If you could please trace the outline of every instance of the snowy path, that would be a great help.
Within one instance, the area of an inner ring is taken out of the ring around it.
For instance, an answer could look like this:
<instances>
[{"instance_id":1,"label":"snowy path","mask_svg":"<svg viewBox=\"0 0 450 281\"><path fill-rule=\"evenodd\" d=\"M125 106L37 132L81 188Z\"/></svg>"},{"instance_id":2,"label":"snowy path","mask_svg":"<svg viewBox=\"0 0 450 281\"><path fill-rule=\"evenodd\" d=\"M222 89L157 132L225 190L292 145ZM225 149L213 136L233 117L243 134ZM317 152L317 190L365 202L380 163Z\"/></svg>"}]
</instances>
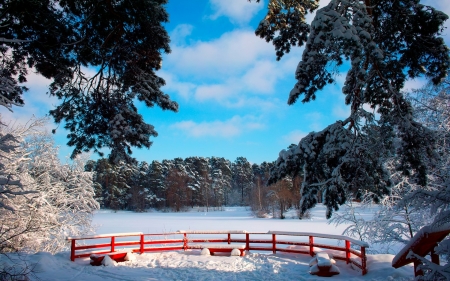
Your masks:
<instances>
[{"instance_id":1,"label":"snowy path","mask_svg":"<svg viewBox=\"0 0 450 281\"><path fill-rule=\"evenodd\" d=\"M266 254L252 253L244 257L216 256L202 257L199 251L180 252L150 253L142 255L137 255L136 261L120 263L115 267L90 266L87 259L70 262L68 253L61 253L54 256L46 253L41 253L31 256L32 261L38 262L38 277L42 280L59 280L63 281L76 280L84 280L101 281L110 280L133 281L143 280L150 281L188 280L197 281L224 280L252 280L256 281L265 280L269 281L280 280L331 280L328 278L313 276L308 273L310 256L284 253L275 254ZM392 255L378 255L368 257L369 274L363 276L344 262L338 261L337 265L341 271L340 275L334 276L332 280L350 280L354 281L363 280L375 280L379 281L392 280L412 280L412 268L395 269L390 266Z\"/></svg>"}]
</instances>

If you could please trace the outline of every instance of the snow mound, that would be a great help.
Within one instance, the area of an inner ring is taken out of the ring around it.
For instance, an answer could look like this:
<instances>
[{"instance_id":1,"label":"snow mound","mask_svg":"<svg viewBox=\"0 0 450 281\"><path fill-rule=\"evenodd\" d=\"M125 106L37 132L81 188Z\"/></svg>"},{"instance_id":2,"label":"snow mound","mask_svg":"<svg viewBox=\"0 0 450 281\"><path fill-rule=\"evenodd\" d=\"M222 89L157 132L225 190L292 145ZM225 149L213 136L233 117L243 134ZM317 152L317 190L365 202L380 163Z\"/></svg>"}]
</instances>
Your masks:
<instances>
[{"instance_id":1,"label":"snow mound","mask_svg":"<svg viewBox=\"0 0 450 281\"><path fill-rule=\"evenodd\" d=\"M319 266L318 268L317 264L313 264L315 265L311 266L310 270L310 274L315 275L320 271Z\"/></svg>"},{"instance_id":2,"label":"snow mound","mask_svg":"<svg viewBox=\"0 0 450 281\"><path fill-rule=\"evenodd\" d=\"M234 248L231 252L231 256L240 256L241 252L240 250L235 248L235 250Z\"/></svg>"},{"instance_id":3,"label":"snow mound","mask_svg":"<svg viewBox=\"0 0 450 281\"><path fill-rule=\"evenodd\" d=\"M208 248L203 248L201 252L201 255L206 256L210 256L210 252Z\"/></svg>"},{"instance_id":4,"label":"snow mound","mask_svg":"<svg viewBox=\"0 0 450 281\"><path fill-rule=\"evenodd\" d=\"M127 252L127 254L124 259L126 261L134 261L136 260L136 256L131 252Z\"/></svg>"},{"instance_id":5,"label":"snow mound","mask_svg":"<svg viewBox=\"0 0 450 281\"><path fill-rule=\"evenodd\" d=\"M107 255L105 255L104 259L102 261L102 265L107 266L117 266L117 262L112 259Z\"/></svg>"}]
</instances>

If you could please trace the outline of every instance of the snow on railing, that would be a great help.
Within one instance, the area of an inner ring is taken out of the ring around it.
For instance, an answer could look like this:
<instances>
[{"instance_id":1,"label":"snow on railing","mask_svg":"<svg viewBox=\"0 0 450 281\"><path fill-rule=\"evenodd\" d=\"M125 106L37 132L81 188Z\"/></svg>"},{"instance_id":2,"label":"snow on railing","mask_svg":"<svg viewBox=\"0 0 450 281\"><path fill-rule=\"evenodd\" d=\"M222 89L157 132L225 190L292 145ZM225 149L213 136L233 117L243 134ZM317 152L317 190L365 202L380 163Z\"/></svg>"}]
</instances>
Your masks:
<instances>
[{"instance_id":1,"label":"snow on railing","mask_svg":"<svg viewBox=\"0 0 450 281\"><path fill-rule=\"evenodd\" d=\"M143 234L142 232L126 233L105 234L80 237L69 237L66 239L71 241L71 262L78 258L88 257L92 254L107 254L116 251L116 247L136 247L126 249L129 251L142 253L149 252L156 252L194 249L198 247L198 243L205 243L205 247L210 243L245 243L245 251L261 251L284 252L314 255L318 248L330 249L337 251L344 252L346 256L333 255L333 259L343 260L356 266L361 270L363 276L367 273L366 256L365 249L369 247L367 243L345 236L324 234L305 232L286 232L280 231L258 232L248 232L244 230L225 230L221 231L211 230L180 230L176 232L153 234ZM339 240L345 241L345 247L325 244L315 242L313 238L321 238ZM76 241L90 240L95 239L109 239L109 243L104 243L89 245L76 245ZM285 236L298 237L300 236L309 237L307 242L288 240L278 240L276 236ZM187 236L200 235L206 235L204 234L213 235L227 234L227 238L202 238L194 239ZM250 239L250 235L270 235L271 239ZM116 241L116 238L121 238L124 237L140 237L132 241ZM305 248L290 248L282 247L282 245L302 246ZM231 234L236 235L245 235L245 239L241 238L231 238ZM182 234L182 237L175 239L169 239L170 236L178 236ZM255 246L251 244L268 244L271 246ZM360 247L359 251L352 248L352 244ZM151 239L156 236L165 238L163 239ZM92 249L104 249L100 251L92 252ZM360 258L360 262L355 259L352 255ZM145 238L150 236L150 240Z\"/></svg>"}]
</instances>

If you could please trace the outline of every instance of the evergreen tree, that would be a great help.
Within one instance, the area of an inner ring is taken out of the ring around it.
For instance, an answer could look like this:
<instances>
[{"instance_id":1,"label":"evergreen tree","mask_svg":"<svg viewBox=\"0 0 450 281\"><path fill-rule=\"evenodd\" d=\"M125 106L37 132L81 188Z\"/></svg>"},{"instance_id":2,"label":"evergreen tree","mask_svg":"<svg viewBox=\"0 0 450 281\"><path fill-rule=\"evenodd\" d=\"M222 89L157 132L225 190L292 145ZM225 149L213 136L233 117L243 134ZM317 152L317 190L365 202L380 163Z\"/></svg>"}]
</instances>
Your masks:
<instances>
[{"instance_id":1,"label":"evergreen tree","mask_svg":"<svg viewBox=\"0 0 450 281\"><path fill-rule=\"evenodd\" d=\"M172 167L168 171L166 178L166 183L167 192L166 196L167 200L167 206L173 209L174 211L179 212L185 209L189 205L189 201L191 197L190 191L188 184L190 178L185 168L184 164L184 160L180 158L174 158Z\"/></svg>"},{"instance_id":2,"label":"evergreen tree","mask_svg":"<svg viewBox=\"0 0 450 281\"><path fill-rule=\"evenodd\" d=\"M215 206L220 207L227 204L227 197L230 192L231 188L232 177L231 168L231 162L223 158L215 157L211 157L209 161L211 168L211 172L212 188L214 196L214 202Z\"/></svg>"},{"instance_id":3,"label":"evergreen tree","mask_svg":"<svg viewBox=\"0 0 450 281\"><path fill-rule=\"evenodd\" d=\"M41 1L7 0L0 4L0 41L2 45L0 49L0 104L9 108L13 105L23 105L21 95L24 89L17 86L17 82L25 82L28 67L34 67L36 71L52 81L49 93L61 100L61 104L49 112L57 123L64 122L64 127L70 131L68 146L74 146L72 158L84 151L92 150L102 155L100 151L101 147L109 147L111 151L110 160L117 164L121 161L132 163L131 147L151 147L150 137L158 136L153 126L144 122L134 103L135 99L143 102L149 107L158 106L165 110L178 111L178 105L159 89L166 83L154 73L161 67L161 52L170 52L168 35L162 24L169 19L164 7L166 0L146 1L92 1L70 0ZM91 67L97 71L91 78L85 74L84 67Z\"/></svg>"},{"instance_id":4,"label":"evergreen tree","mask_svg":"<svg viewBox=\"0 0 450 281\"><path fill-rule=\"evenodd\" d=\"M248 196L247 196L253 184L253 172L252 168L250 164L245 157L238 157L232 165L233 181L233 188L240 191L241 198L241 206L247 203Z\"/></svg>"},{"instance_id":5,"label":"evergreen tree","mask_svg":"<svg viewBox=\"0 0 450 281\"><path fill-rule=\"evenodd\" d=\"M342 91L351 110L349 118L330 125L322 131L311 133L300 141L298 145L280 153L271 181L278 180L289 174L295 175L303 171L301 213L305 212L316 204L318 191L322 191L328 219L347 199L347 194L361 195L366 191L372 192L376 201L384 194L389 193L390 186L389 173L382 164L392 155L397 155L399 160L396 168L406 176L410 176L420 185L427 185L427 172L426 159L435 157L435 134L413 118L412 106L401 91L406 80L424 75L437 84L445 77L450 64L449 51L440 35L447 15L431 7L420 4L418 0L412 1L402 0L398 1L378 0L355 1L351 0L332 0L324 7L318 10L310 26L305 21L306 10L316 10L319 1L297 1L270 1L268 16L258 25L257 34L274 43L279 58L292 46L306 44L302 59L296 70L297 83L290 93L288 103L293 104L302 96L302 102L311 102L324 86L335 81L336 68L348 60L350 65ZM368 106L378 113L378 117L363 106ZM281 36L273 37L278 30ZM279 17L286 21L280 23ZM392 144L398 139L397 145Z\"/></svg>"},{"instance_id":6,"label":"evergreen tree","mask_svg":"<svg viewBox=\"0 0 450 281\"><path fill-rule=\"evenodd\" d=\"M73 29L63 20L64 14L62 10L57 8L55 1L45 0L39 1L17 0L2 0L0 6L0 104L12 111L12 106L23 106L22 94L27 89L16 84L25 82L29 68L33 68L46 78L63 79L70 77L70 68L74 66L74 61L70 54L74 46L73 41Z\"/></svg>"},{"instance_id":7,"label":"evergreen tree","mask_svg":"<svg viewBox=\"0 0 450 281\"><path fill-rule=\"evenodd\" d=\"M165 205L165 191L166 189L165 180L167 169L159 162L155 160L151 163L148 177L151 194L154 194L154 197L151 198L151 205L157 208L163 208Z\"/></svg>"},{"instance_id":8,"label":"evergreen tree","mask_svg":"<svg viewBox=\"0 0 450 281\"><path fill-rule=\"evenodd\" d=\"M209 208L210 202L212 197L211 190L211 179L210 172L209 159L202 157L190 157L185 160L187 166L189 166L189 171L191 180L190 185L193 192L193 204L197 204Z\"/></svg>"}]
</instances>

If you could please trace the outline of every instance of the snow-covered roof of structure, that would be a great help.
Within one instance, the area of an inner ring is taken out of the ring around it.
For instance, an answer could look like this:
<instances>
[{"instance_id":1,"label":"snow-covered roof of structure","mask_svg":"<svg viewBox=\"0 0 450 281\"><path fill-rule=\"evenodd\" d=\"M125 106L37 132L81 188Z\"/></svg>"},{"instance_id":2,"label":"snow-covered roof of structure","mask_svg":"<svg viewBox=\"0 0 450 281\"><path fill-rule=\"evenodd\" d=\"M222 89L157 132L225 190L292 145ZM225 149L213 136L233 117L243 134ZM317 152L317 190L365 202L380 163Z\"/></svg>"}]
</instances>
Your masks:
<instances>
[{"instance_id":1,"label":"snow-covered roof of structure","mask_svg":"<svg viewBox=\"0 0 450 281\"><path fill-rule=\"evenodd\" d=\"M444 239L450 232L450 223L443 223L445 224L430 226L426 226L419 230L402 249L394 258L392 261L392 265L394 268L398 268L410 263L414 262L414 259L408 257L409 252L412 251L416 254L423 257L429 253L436 245L436 244Z\"/></svg>"}]
</instances>

